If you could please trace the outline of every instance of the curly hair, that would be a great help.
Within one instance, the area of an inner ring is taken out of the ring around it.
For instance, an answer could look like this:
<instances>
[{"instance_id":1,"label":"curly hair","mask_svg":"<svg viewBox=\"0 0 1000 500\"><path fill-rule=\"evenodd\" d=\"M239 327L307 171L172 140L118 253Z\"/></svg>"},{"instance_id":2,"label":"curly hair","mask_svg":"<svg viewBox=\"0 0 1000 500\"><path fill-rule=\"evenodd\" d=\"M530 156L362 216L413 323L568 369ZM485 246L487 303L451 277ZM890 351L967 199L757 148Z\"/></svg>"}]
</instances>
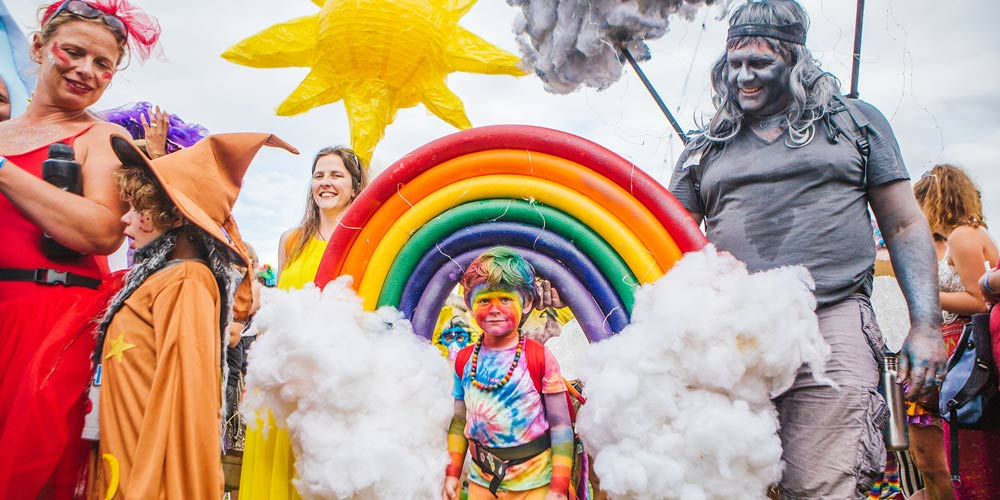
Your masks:
<instances>
[{"instance_id":1,"label":"curly hair","mask_svg":"<svg viewBox=\"0 0 1000 500\"><path fill-rule=\"evenodd\" d=\"M914 185L914 194L924 213L931 228L941 227L949 229L965 225L975 228L981 227L986 228L982 207L981 191L963 169L949 164L939 164L924 174Z\"/></svg>"},{"instance_id":2,"label":"curly hair","mask_svg":"<svg viewBox=\"0 0 1000 500\"><path fill-rule=\"evenodd\" d=\"M167 229L171 227L178 221L182 219L175 206L152 173L144 166L123 166L114 173L114 177L121 199L127 202L138 212L148 212L155 226L160 229Z\"/></svg>"},{"instance_id":3,"label":"curly hair","mask_svg":"<svg viewBox=\"0 0 1000 500\"><path fill-rule=\"evenodd\" d=\"M695 138L696 146L711 143L724 144L739 134L743 123L743 113L728 83L729 72L728 51L741 48L754 43L764 44L781 57L791 66L789 77L790 103L785 115L789 128L788 146L799 147L807 145L815 135L815 122L820 120L829 112L831 100L840 93L840 84L836 77L822 70L819 63L804 45L760 36L733 38L727 44L727 50L715 62L711 72L712 96L716 111ZM790 25L801 24L807 32L810 22L805 10L793 0L769 0L762 2L749 2L738 7L732 12L729 21L730 26L745 24Z\"/></svg>"}]
</instances>

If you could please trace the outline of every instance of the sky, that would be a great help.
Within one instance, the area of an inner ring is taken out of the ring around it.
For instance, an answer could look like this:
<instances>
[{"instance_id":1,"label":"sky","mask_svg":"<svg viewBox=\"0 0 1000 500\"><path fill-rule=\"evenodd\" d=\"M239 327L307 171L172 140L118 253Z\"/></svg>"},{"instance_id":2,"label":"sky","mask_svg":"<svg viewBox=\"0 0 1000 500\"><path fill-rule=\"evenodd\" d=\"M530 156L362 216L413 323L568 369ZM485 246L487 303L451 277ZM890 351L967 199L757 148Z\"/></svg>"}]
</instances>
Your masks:
<instances>
[{"instance_id":1,"label":"sky","mask_svg":"<svg viewBox=\"0 0 1000 500\"><path fill-rule=\"evenodd\" d=\"M234 212L244 238L256 248L263 262L276 263L279 234L297 224L305 207L312 156L323 146L348 143L348 124L342 103L327 105L293 117L276 117L275 110L309 72L306 68L256 69L231 64L219 57L228 47L274 24L319 11L310 0L140 0L135 3L160 20L165 59L133 64L116 75L112 86L92 109L101 110L146 99L190 122L199 123L213 132L273 132L303 152L298 156L265 148L250 167ZM1000 73L1000 38L992 21L1000 17L1000 3L989 0L946 2L931 0L867 0L859 87L861 98L878 107L893 125L910 174L915 179L936 163L947 162L964 167L982 189L987 223L1000 224L1000 174L991 162L1000 157L1000 122L990 115L1000 108L1000 93L995 82ZM526 124L558 129L589 139L627 158L665 185L682 145L636 75L628 67L619 81L605 90L582 89L568 95L549 94L535 75L520 77L452 73L446 83L461 99L473 125ZM641 66L685 130L695 128L696 120L712 112L708 69L724 48L726 24L717 8L705 8L692 23L676 18L665 37L649 43L653 57ZM856 2L845 0L801 0L813 22L807 45L827 70L840 77L845 91L849 85ZM435 139L458 131L419 106L400 110L374 154L370 171L375 175L407 153ZM501 0L479 0L459 24L501 48L518 53L512 22L520 11ZM27 32L37 30L36 1L7 0L8 8Z\"/></svg>"}]
</instances>

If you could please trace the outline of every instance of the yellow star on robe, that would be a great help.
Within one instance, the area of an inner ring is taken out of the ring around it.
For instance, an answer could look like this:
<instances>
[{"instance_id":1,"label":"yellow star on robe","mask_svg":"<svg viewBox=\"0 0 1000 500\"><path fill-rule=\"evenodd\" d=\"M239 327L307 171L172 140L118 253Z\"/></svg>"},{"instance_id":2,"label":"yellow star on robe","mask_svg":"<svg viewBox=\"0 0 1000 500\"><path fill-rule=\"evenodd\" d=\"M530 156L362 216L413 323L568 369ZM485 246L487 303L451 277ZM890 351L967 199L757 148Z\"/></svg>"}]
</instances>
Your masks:
<instances>
[{"instance_id":1,"label":"yellow star on robe","mask_svg":"<svg viewBox=\"0 0 1000 500\"><path fill-rule=\"evenodd\" d=\"M290 116L343 99L349 120L352 147L367 164L387 125L393 122L397 110L421 103L436 116L459 129L471 128L462 102L445 84L446 75L455 71L523 76L517 56L498 48L458 25L458 21L478 0L313 0L321 9L319 13L274 25L228 49L221 57L238 64L258 68L309 67L311 71L298 87L278 108L277 115Z\"/></svg>"},{"instance_id":2,"label":"yellow star on robe","mask_svg":"<svg viewBox=\"0 0 1000 500\"><path fill-rule=\"evenodd\" d=\"M116 358L119 363L121 363L123 359L123 353L127 350L136 347L134 344L127 343L125 340L124 332L122 332L119 337L111 341L110 350L107 355L105 355L104 359L108 359L113 357Z\"/></svg>"}]
</instances>

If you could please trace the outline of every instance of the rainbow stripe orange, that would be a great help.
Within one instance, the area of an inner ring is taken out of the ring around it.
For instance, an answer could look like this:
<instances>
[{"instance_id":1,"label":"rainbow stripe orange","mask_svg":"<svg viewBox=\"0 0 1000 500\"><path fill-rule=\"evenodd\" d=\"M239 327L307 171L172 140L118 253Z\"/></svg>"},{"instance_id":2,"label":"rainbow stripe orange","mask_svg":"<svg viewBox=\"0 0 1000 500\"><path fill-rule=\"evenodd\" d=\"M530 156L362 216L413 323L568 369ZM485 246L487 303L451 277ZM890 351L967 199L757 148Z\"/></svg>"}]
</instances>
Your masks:
<instances>
[{"instance_id":1,"label":"rainbow stripe orange","mask_svg":"<svg viewBox=\"0 0 1000 500\"><path fill-rule=\"evenodd\" d=\"M399 308L413 321L415 332L430 338L437 311L469 261L483 249L500 244L522 249L529 261L561 290L591 341L619 332L628 321L635 287L658 279L686 252L705 246L704 235L668 191L631 162L590 141L560 131L528 126L490 126L458 132L421 147L387 168L353 203L330 240L315 281L321 287L336 276L350 275L368 310L388 304Z\"/></svg>"}]
</instances>

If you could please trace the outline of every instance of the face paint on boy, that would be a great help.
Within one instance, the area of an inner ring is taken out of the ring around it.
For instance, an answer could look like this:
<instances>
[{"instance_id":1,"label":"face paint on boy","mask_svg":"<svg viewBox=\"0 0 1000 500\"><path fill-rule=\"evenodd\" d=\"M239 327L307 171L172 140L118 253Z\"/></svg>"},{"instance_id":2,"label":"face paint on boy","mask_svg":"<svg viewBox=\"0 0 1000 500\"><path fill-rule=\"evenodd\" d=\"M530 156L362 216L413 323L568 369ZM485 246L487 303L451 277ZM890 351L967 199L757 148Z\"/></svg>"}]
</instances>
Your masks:
<instances>
[{"instance_id":1,"label":"face paint on boy","mask_svg":"<svg viewBox=\"0 0 1000 500\"><path fill-rule=\"evenodd\" d=\"M507 291L484 291L475 295L473 302L473 312L476 322L480 327L485 335L493 337L502 337L516 332L521 320L524 305L521 298L518 294Z\"/></svg>"}]
</instances>

